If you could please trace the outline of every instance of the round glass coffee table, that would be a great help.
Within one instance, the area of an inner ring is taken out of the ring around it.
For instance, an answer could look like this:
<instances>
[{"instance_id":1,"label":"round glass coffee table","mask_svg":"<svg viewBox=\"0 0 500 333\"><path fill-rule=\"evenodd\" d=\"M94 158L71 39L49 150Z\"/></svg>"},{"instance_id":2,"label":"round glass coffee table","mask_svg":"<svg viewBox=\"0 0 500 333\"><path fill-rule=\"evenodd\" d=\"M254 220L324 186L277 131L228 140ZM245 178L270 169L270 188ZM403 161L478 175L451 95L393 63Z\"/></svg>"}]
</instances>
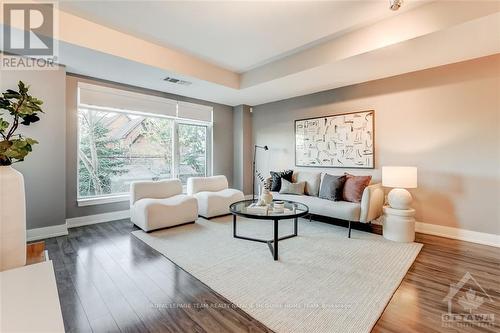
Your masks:
<instances>
[{"instance_id":1,"label":"round glass coffee table","mask_svg":"<svg viewBox=\"0 0 500 333\"><path fill-rule=\"evenodd\" d=\"M254 200L243 200L230 205L230 210L233 215L233 237L246 240L264 243L267 243L273 256L274 260L278 260L278 242L298 235L298 218L307 215L309 212L309 208L305 205L301 203L285 200L273 200L273 202L265 208L256 208L248 207L257 202ZM244 236L239 236L237 233L237 216L240 216L253 219L267 220L274 221L274 228L273 239L269 240L253 238ZM279 231L279 220L294 219L294 234L278 237ZM277 210L274 206L276 202L284 202L284 209L282 212Z\"/></svg>"}]
</instances>

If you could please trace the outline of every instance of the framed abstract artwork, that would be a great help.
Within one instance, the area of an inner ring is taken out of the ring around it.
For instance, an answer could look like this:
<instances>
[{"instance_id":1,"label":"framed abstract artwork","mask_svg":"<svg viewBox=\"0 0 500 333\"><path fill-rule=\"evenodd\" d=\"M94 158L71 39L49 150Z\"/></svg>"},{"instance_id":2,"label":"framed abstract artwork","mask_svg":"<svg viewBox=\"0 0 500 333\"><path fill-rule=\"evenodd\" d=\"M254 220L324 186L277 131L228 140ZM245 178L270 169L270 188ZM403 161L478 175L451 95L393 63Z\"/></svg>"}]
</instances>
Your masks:
<instances>
[{"instance_id":1,"label":"framed abstract artwork","mask_svg":"<svg viewBox=\"0 0 500 333\"><path fill-rule=\"evenodd\" d=\"M295 166L318 167L349 168L374 168L374 159L375 155L374 146L374 110L364 111L314 118L295 120Z\"/></svg>"}]
</instances>

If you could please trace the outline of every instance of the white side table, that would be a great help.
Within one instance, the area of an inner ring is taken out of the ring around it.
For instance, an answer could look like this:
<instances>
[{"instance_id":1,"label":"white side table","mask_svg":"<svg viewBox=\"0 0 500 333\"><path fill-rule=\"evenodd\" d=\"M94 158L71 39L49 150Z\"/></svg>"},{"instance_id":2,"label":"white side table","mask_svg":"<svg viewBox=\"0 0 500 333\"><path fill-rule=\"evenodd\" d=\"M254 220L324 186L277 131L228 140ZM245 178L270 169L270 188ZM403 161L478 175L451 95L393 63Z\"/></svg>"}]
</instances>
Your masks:
<instances>
[{"instance_id":1,"label":"white side table","mask_svg":"<svg viewBox=\"0 0 500 333\"><path fill-rule=\"evenodd\" d=\"M400 210L402 209L394 209L388 206L383 206L384 215L383 230L383 234L384 238L394 241L399 242L413 242L415 238L415 221L414 217L415 211L414 209Z\"/></svg>"},{"instance_id":2,"label":"white side table","mask_svg":"<svg viewBox=\"0 0 500 333\"><path fill-rule=\"evenodd\" d=\"M51 260L38 263L0 272L0 332L52 332L56 333L65 331L63 321L53 265Z\"/></svg>"}]
</instances>

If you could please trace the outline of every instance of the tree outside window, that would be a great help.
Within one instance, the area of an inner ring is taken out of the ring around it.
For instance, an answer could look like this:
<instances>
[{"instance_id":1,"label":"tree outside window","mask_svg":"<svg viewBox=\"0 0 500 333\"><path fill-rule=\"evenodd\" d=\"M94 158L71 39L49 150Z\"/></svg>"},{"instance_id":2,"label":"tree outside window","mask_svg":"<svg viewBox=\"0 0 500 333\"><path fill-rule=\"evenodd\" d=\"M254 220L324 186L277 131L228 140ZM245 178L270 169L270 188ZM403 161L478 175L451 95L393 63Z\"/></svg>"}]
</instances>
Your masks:
<instances>
[{"instance_id":1,"label":"tree outside window","mask_svg":"<svg viewBox=\"0 0 500 333\"><path fill-rule=\"evenodd\" d=\"M179 124L171 118L140 115L132 113L104 111L85 108L79 108L79 176L78 193L79 197L93 197L128 192L131 181L139 180L153 180L170 179L176 175L185 183L189 176L205 176L207 171L207 126L195 124ZM178 165L179 170L174 170L174 161L176 149L180 158ZM178 144L175 148L173 132L176 125L178 129Z\"/></svg>"}]
</instances>

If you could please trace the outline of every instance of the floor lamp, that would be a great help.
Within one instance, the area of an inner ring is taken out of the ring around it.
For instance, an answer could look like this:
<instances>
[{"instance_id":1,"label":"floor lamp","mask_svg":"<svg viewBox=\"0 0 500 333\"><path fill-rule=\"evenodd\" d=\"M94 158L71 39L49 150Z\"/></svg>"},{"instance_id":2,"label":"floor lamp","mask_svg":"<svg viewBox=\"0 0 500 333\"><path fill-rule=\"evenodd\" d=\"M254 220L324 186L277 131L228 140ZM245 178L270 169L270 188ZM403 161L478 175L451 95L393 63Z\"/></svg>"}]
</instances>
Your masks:
<instances>
[{"instance_id":1,"label":"floor lamp","mask_svg":"<svg viewBox=\"0 0 500 333\"><path fill-rule=\"evenodd\" d=\"M257 148L262 149L266 151L268 150L268 146L267 145L263 146L255 145L254 148L253 162L252 179L252 200L255 200L255 177L256 169L255 171L256 159L256 154Z\"/></svg>"}]
</instances>

